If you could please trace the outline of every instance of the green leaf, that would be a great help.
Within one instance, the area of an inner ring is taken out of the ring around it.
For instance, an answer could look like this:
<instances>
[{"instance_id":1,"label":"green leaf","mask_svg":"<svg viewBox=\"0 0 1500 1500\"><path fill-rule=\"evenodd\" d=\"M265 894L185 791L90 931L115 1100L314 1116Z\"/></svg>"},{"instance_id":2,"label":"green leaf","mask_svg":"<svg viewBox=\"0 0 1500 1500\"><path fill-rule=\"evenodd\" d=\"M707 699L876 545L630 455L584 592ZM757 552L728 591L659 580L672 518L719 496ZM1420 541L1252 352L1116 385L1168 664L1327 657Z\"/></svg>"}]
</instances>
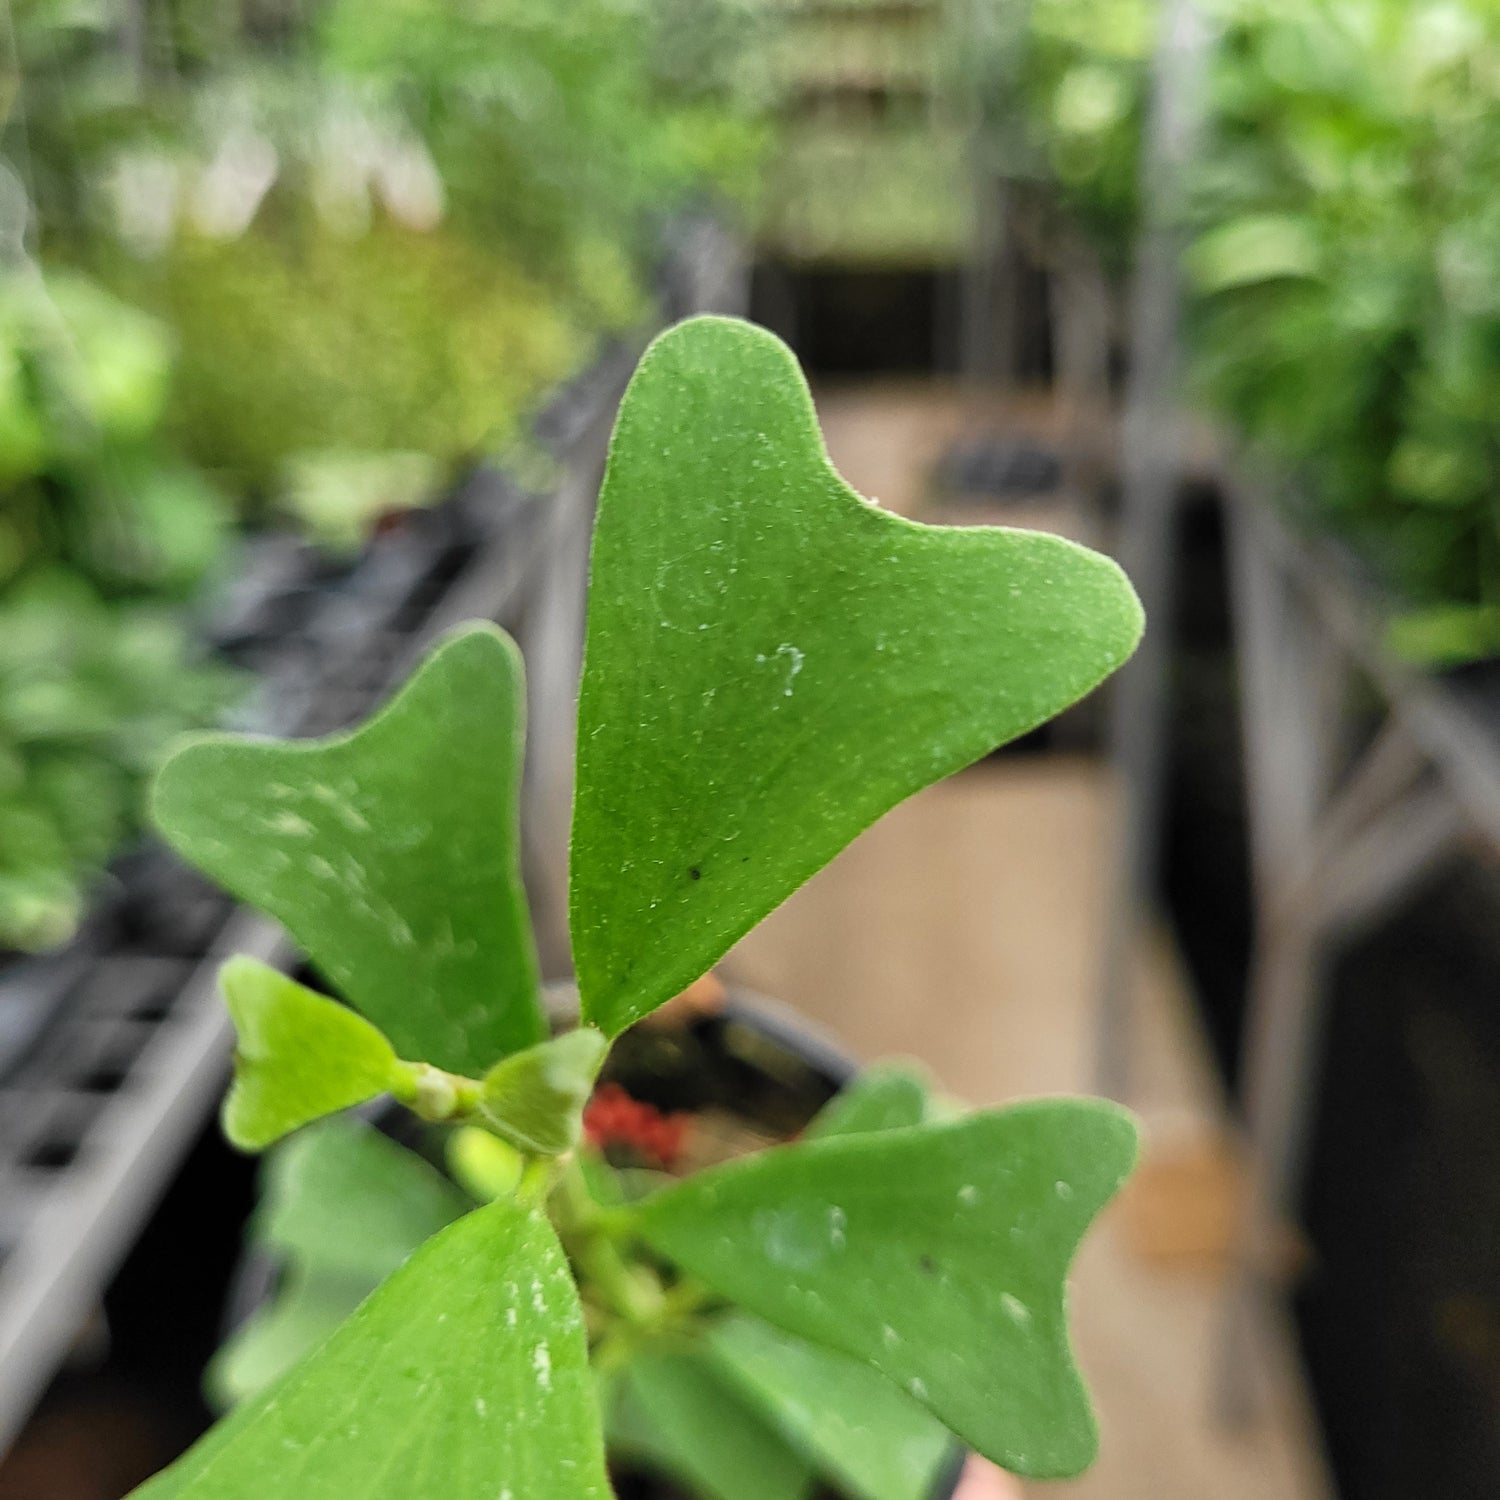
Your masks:
<instances>
[{"instance_id":1,"label":"green leaf","mask_svg":"<svg viewBox=\"0 0 1500 1500\"><path fill-rule=\"evenodd\" d=\"M1406 663L1428 668L1447 668L1495 655L1500 649L1500 609L1493 605L1440 604L1420 609L1403 610L1388 621L1385 637L1386 648Z\"/></svg>"},{"instance_id":2,"label":"green leaf","mask_svg":"<svg viewBox=\"0 0 1500 1500\"><path fill-rule=\"evenodd\" d=\"M610 1043L596 1028L584 1026L502 1060L483 1080L479 1103L480 1112L498 1133L525 1152L556 1156L574 1147L581 1133L581 1114Z\"/></svg>"},{"instance_id":3,"label":"green leaf","mask_svg":"<svg viewBox=\"0 0 1500 1500\"><path fill-rule=\"evenodd\" d=\"M227 961L220 970L220 983L237 1035L233 1082L222 1111L223 1128L231 1143L244 1150L257 1151L311 1121L403 1086L408 1073L381 1032L348 1008L314 992L253 958L239 955Z\"/></svg>"},{"instance_id":4,"label":"green leaf","mask_svg":"<svg viewBox=\"0 0 1500 1500\"><path fill-rule=\"evenodd\" d=\"M804 1139L873 1132L919 1125L928 1117L929 1091L925 1078L911 1065L890 1063L877 1065L863 1071L829 1101L807 1127Z\"/></svg>"},{"instance_id":5,"label":"green leaf","mask_svg":"<svg viewBox=\"0 0 1500 1500\"><path fill-rule=\"evenodd\" d=\"M780 1331L758 1319L737 1314L711 1333L709 1347L716 1363L775 1428L812 1463L858 1500L930 1500L939 1474L955 1445L951 1434L936 1418L867 1364Z\"/></svg>"},{"instance_id":6,"label":"green leaf","mask_svg":"<svg viewBox=\"0 0 1500 1500\"><path fill-rule=\"evenodd\" d=\"M810 1465L728 1384L710 1359L695 1351L658 1348L635 1355L622 1374L610 1408L609 1447L683 1481L708 1500L799 1500L811 1492L814 1475Z\"/></svg>"},{"instance_id":7,"label":"green leaf","mask_svg":"<svg viewBox=\"0 0 1500 1500\"><path fill-rule=\"evenodd\" d=\"M336 1269L366 1278L370 1289L401 1265L428 1238L465 1213L471 1205L453 1184L423 1159L356 1118L342 1117L322 1122L293 1137L266 1158L261 1201L250 1231L256 1240L292 1255L304 1266Z\"/></svg>"},{"instance_id":8,"label":"green leaf","mask_svg":"<svg viewBox=\"0 0 1500 1500\"><path fill-rule=\"evenodd\" d=\"M597 1205L608 1207L619 1207L627 1201L626 1180L623 1172L608 1161L601 1150L588 1141L579 1146L575 1156L579 1171L589 1195ZM653 1173L656 1178L664 1180L666 1175Z\"/></svg>"},{"instance_id":9,"label":"green leaf","mask_svg":"<svg viewBox=\"0 0 1500 1500\"><path fill-rule=\"evenodd\" d=\"M430 1241L321 1346L277 1384L235 1410L166 1471L133 1493L140 1500L263 1500L273 1494L308 1500L398 1500L441 1496L445 1500L607 1500L609 1491L580 1305L563 1252L545 1217L502 1199L468 1215Z\"/></svg>"},{"instance_id":10,"label":"green leaf","mask_svg":"<svg viewBox=\"0 0 1500 1500\"><path fill-rule=\"evenodd\" d=\"M1308 220L1284 214L1253 214L1221 223L1198 239L1190 249L1185 262L1196 291L1208 295L1275 279L1312 277L1319 272L1323 258L1313 226Z\"/></svg>"},{"instance_id":11,"label":"green leaf","mask_svg":"<svg viewBox=\"0 0 1500 1500\"><path fill-rule=\"evenodd\" d=\"M524 694L519 653L503 631L473 624L445 638L391 703L352 734L293 744L219 735L192 742L169 760L157 780L153 810L157 826L183 855L238 896L280 919L340 993L384 1031L400 1056L479 1076L500 1057L544 1039L537 970L519 873L517 805L523 737Z\"/></svg>"},{"instance_id":12,"label":"green leaf","mask_svg":"<svg viewBox=\"0 0 1500 1500\"><path fill-rule=\"evenodd\" d=\"M325 1339L379 1283L433 1235L470 1209L463 1196L424 1160L358 1120L345 1117L316 1124L269 1155L262 1174L262 1200L250 1230L253 1241L288 1262L272 1300L232 1334L214 1358L204 1379L211 1399L222 1408L257 1394ZM494 1136L475 1130L498 1147Z\"/></svg>"},{"instance_id":13,"label":"green leaf","mask_svg":"<svg viewBox=\"0 0 1500 1500\"><path fill-rule=\"evenodd\" d=\"M520 1185L526 1165L525 1159L517 1149L488 1130L478 1126L466 1125L457 1128L449 1135L445 1145L445 1160L452 1176L478 1203L512 1195Z\"/></svg>"},{"instance_id":14,"label":"green leaf","mask_svg":"<svg viewBox=\"0 0 1500 1500\"><path fill-rule=\"evenodd\" d=\"M621 406L594 534L586 657L579 706L577 781L571 867L570 924L584 1015L612 1035L680 991L857 834L901 800L1041 723L1091 689L1132 651L1142 620L1132 589L1113 562L1056 536L994 528L932 528L897 517L860 498L833 470L821 442L809 393L790 352L770 333L729 319L701 318L666 332L644 356Z\"/></svg>"},{"instance_id":15,"label":"green leaf","mask_svg":"<svg viewBox=\"0 0 1500 1500\"><path fill-rule=\"evenodd\" d=\"M1008 1470L1039 1477L1073 1476L1091 1463L1098 1445L1089 1402L1068 1347L1064 1277L1086 1226L1123 1181L1135 1158L1133 1121L1121 1110L1099 1101L1045 1100L910 1129L814 1140L745 1158L687 1180L639 1205L640 1229L653 1247L730 1300L787 1330L865 1361L914 1396L971 1446Z\"/></svg>"},{"instance_id":16,"label":"green leaf","mask_svg":"<svg viewBox=\"0 0 1500 1500\"><path fill-rule=\"evenodd\" d=\"M296 1269L286 1272L273 1300L255 1311L214 1354L204 1374L205 1391L211 1405L220 1412L227 1410L265 1389L328 1337L374 1289L366 1278L335 1271L310 1273Z\"/></svg>"}]
</instances>

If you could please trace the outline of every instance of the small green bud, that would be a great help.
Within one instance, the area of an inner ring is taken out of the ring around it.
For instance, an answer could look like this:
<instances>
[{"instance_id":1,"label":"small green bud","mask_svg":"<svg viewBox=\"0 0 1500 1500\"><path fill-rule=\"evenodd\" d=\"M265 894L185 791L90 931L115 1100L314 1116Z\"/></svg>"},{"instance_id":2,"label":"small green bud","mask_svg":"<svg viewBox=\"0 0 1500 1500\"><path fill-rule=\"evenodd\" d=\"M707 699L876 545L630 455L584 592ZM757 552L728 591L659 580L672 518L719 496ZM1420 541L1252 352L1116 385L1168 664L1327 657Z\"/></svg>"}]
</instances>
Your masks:
<instances>
[{"instance_id":1,"label":"small green bud","mask_svg":"<svg viewBox=\"0 0 1500 1500\"><path fill-rule=\"evenodd\" d=\"M484 1079L478 1102L479 1113L498 1134L526 1153L555 1157L573 1148L581 1133L581 1115L609 1045L603 1033L586 1025L502 1060Z\"/></svg>"},{"instance_id":2,"label":"small green bud","mask_svg":"<svg viewBox=\"0 0 1500 1500\"><path fill-rule=\"evenodd\" d=\"M463 1126L451 1133L446 1146L446 1160L451 1175L477 1201L484 1202L513 1196L520 1183L525 1164L524 1159L516 1148L487 1130L476 1126Z\"/></svg>"},{"instance_id":3,"label":"small green bud","mask_svg":"<svg viewBox=\"0 0 1500 1500\"><path fill-rule=\"evenodd\" d=\"M434 1123L449 1121L471 1113L477 1101L479 1086L472 1080L444 1071L426 1063L407 1064L411 1071L409 1090L398 1097L420 1117Z\"/></svg>"}]
</instances>

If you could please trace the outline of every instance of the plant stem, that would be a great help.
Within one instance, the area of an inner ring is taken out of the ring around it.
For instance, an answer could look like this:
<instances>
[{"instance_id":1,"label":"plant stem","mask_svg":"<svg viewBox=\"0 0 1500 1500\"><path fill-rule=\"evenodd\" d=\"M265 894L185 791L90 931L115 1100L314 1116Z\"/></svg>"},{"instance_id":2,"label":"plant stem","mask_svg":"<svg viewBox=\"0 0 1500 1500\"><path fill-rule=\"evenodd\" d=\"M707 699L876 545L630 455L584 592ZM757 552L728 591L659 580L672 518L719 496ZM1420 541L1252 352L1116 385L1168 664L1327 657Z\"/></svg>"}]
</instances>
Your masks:
<instances>
[{"instance_id":1,"label":"plant stem","mask_svg":"<svg viewBox=\"0 0 1500 1500\"><path fill-rule=\"evenodd\" d=\"M576 1155L562 1157L551 1200L554 1222L581 1276L615 1318L636 1328L653 1327L661 1321L668 1297L658 1275L646 1264L629 1260L621 1249L622 1216L606 1211L592 1198Z\"/></svg>"},{"instance_id":2,"label":"plant stem","mask_svg":"<svg viewBox=\"0 0 1500 1500\"><path fill-rule=\"evenodd\" d=\"M422 1119L435 1123L463 1120L474 1114L479 1102L481 1086L477 1080L450 1073L423 1062L411 1063L404 1062L399 1065L403 1075L393 1082L392 1094Z\"/></svg>"}]
</instances>

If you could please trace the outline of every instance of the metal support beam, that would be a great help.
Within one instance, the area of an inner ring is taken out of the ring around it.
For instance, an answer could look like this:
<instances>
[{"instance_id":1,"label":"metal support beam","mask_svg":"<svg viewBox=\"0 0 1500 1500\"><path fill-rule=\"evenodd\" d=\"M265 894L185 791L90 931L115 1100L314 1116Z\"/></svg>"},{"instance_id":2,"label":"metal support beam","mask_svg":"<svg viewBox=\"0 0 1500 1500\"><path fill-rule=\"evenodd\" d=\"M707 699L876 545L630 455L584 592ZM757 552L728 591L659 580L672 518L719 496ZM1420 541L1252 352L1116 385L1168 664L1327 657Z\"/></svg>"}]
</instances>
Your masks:
<instances>
[{"instance_id":1,"label":"metal support beam","mask_svg":"<svg viewBox=\"0 0 1500 1500\"><path fill-rule=\"evenodd\" d=\"M1183 461L1182 419L1179 404L1182 234L1178 199L1185 169L1193 157L1202 124L1204 79L1212 32L1195 0L1165 0L1153 73L1153 91L1141 181L1146 226L1138 249L1130 312L1130 362L1122 437L1122 526L1117 555L1145 605L1148 627L1136 655L1117 676L1112 688L1110 742L1122 803L1101 974L1095 1072L1099 1091L1115 1098L1128 1097L1134 955L1142 911L1149 902L1156 871L1161 817L1168 644L1175 597L1172 526Z\"/></svg>"},{"instance_id":2,"label":"metal support beam","mask_svg":"<svg viewBox=\"0 0 1500 1500\"><path fill-rule=\"evenodd\" d=\"M1309 1136L1326 1006L1323 977L1335 944L1389 908L1452 851L1465 823L1461 805L1395 706L1377 736L1340 776L1338 746L1346 684L1353 671L1349 637L1330 627L1326 612L1337 591L1288 566L1257 502L1241 489L1229 505L1231 569L1256 907L1256 940L1247 994L1241 1093L1248 1148L1248 1190L1216 1379L1218 1411L1227 1420L1240 1423L1253 1415L1254 1385L1247 1356L1258 1305L1283 1290L1283 1229L1295 1215Z\"/></svg>"},{"instance_id":3,"label":"metal support beam","mask_svg":"<svg viewBox=\"0 0 1500 1500\"><path fill-rule=\"evenodd\" d=\"M1111 307L1110 286L1097 251L1075 227L1061 229L1051 283L1054 348L1055 392L1061 407L1063 488L1086 504L1092 524L1097 524L1099 505L1109 464L1110 436L1106 426L1110 402Z\"/></svg>"}]
</instances>

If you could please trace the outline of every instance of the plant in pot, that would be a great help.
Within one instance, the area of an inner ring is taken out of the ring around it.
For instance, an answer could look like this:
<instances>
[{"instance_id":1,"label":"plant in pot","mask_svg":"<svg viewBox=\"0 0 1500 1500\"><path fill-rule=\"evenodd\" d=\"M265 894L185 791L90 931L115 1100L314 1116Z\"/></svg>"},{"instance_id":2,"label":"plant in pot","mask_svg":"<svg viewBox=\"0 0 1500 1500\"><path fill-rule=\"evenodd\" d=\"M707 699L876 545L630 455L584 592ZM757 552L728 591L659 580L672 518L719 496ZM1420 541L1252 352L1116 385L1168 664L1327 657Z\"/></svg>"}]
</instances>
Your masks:
<instances>
[{"instance_id":1,"label":"plant in pot","mask_svg":"<svg viewBox=\"0 0 1500 1500\"><path fill-rule=\"evenodd\" d=\"M136 1493L143 1500L253 1496L562 1500L611 1494L610 1455L635 1453L710 1500L811 1495L822 1482L873 1500L929 1495L954 1440L1023 1475L1069 1476L1093 1460L1096 1428L1066 1339L1065 1274L1079 1239L1133 1164L1136 1134L1127 1114L1101 1101L1050 1098L968 1115L933 1100L909 1071L871 1071L834 1100L798 1139L684 1176L614 1170L582 1135L583 1112L614 1043L713 966L732 944L865 827L903 798L1027 731L1093 687L1131 651L1142 623L1131 587L1109 560L1053 536L1001 529L928 528L885 513L845 486L823 451L808 391L789 352L768 333L728 319L694 319L664 334L645 355L621 406L598 509L580 709L569 895L578 1023L549 1035L521 885L517 815L524 693L517 649L487 624L450 634L385 709L350 735L292 745L216 735L186 746L162 770L156 822L186 857L285 924L344 1005L244 957L229 960L223 985L240 1041L223 1122L236 1145L259 1150L291 1132L266 1209L318 1265L358 1304L343 1323ZM448 1134L449 1155L471 1196L368 1127L326 1117L387 1093ZM277 1305L294 1346L296 1287ZM358 1177L368 1213L340 1214ZM434 1230L406 1259L388 1248Z\"/></svg>"}]
</instances>

